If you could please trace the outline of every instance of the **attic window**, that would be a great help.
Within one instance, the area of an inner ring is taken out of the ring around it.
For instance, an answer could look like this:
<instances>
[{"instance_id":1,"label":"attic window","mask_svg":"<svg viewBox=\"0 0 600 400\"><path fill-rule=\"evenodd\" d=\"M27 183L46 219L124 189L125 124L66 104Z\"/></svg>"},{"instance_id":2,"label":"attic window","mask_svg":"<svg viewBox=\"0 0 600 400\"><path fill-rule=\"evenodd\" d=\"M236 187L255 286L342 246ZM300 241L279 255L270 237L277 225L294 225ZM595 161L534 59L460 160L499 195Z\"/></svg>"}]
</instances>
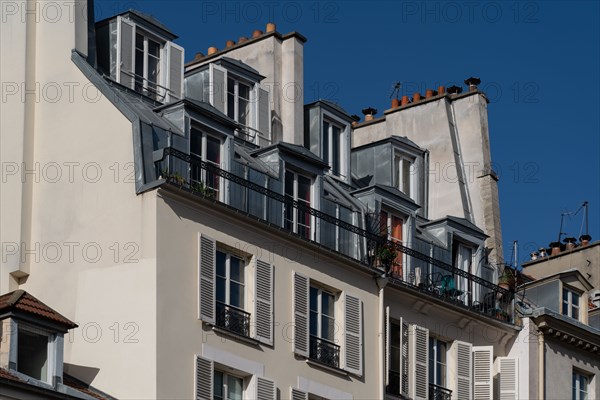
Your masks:
<instances>
[{"instance_id":1,"label":"attic window","mask_svg":"<svg viewBox=\"0 0 600 400\"><path fill-rule=\"evenodd\" d=\"M49 337L43 334L37 333L32 330L24 329L21 325L18 330L17 371L38 380L44 381L48 381L48 353Z\"/></svg>"}]
</instances>

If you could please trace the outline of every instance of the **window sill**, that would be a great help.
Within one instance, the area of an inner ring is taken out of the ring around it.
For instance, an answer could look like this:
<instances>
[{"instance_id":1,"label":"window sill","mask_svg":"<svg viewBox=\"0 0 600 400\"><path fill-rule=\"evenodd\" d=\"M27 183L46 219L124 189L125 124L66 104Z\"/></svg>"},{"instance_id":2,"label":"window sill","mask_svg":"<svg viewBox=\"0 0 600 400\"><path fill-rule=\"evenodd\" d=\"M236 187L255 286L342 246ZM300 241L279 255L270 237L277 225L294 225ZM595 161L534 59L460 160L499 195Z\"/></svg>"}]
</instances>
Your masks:
<instances>
[{"instance_id":1,"label":"window sill","mask_svg":"<svg viewBox=\"0 0 600 400\"><path fill-rule=\"evenodd\" d=\"M348 372L342 369L328 365L313 359L307 358L306 363L311 366L329 371L341 376L349 376Z\"/></svg>"},{"instance_id":2,"label":"window sill","mask_svg":"<svg viewBox=\"0 0 600 400\"><path fill-rule=\"evenodd\" d=\"M243 342L256 346L257 346L261 345L259 341L250 337L244 336L228 330L223 328L217 327L219 326L209 324L209 325L212 329L214 331L219 334L232 337L232 338L237 340Z\"/></svg>"}]
</instances>

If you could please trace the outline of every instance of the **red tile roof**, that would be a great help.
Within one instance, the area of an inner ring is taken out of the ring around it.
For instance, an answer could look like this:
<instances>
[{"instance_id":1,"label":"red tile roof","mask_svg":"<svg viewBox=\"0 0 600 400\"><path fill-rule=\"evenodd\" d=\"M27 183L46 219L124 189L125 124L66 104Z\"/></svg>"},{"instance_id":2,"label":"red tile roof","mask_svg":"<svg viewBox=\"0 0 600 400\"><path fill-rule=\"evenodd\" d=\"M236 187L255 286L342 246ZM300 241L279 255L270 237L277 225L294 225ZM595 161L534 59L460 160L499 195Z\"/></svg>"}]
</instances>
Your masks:
<instances>
[{"instance_id":1,"label":"red tile roof","mask_svg":"<svg viewBox=\"0 0 600 400\"><path fill-rule=\"evenodd\" d=\"M77 327L77 325L36 298L23 290L17 290L0 296L0 314L9 311L15 312L16 311L33 315L56 323L63 326L68 329Z\"/></svg>"}]
</instances>

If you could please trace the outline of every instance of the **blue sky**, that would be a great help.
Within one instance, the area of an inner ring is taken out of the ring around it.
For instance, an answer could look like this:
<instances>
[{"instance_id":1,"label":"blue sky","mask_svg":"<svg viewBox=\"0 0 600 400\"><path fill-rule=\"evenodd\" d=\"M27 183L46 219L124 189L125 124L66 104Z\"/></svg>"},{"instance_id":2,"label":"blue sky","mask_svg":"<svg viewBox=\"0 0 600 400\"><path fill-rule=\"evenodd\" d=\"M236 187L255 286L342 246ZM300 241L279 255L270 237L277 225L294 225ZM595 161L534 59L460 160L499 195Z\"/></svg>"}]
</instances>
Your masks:
<instances>
[{"instance_id":1,"label":"blue sky","mask_svg":"<svg viewBox=\"0 0 600 400\"><path fill-rule=\"evenodd\" d=\"M488 108L493 161L495 169L500 176L499 187L505 259L509 260L513 240L519 240L519 261L526 261L530 252L557 239L562 212L578 210L584 200L589 201L589 231L594 241L600 239L600 2L526 1L439 1L349 2L327 1L130 1L96 0L96 19L102 19L129 8L135 8L153 15L179 35L177 42L185 48L187 62L199 51L205 53L209 46L224 47L227 40L251 35L254 29L264 30L266 22L275 22L280 33L298 31L309 39L305 46L305 103L323 97L336 101L351 113L360 114L362 108L373 106L381 112L389 107L391 89L395 82L403 82L402 94L407 95L443 84L461 83L469 76L479 76L490 101ZM565 217L564 232L577 237L583 232L581 211L577 216Z\"/></svg>"}]
</instances>

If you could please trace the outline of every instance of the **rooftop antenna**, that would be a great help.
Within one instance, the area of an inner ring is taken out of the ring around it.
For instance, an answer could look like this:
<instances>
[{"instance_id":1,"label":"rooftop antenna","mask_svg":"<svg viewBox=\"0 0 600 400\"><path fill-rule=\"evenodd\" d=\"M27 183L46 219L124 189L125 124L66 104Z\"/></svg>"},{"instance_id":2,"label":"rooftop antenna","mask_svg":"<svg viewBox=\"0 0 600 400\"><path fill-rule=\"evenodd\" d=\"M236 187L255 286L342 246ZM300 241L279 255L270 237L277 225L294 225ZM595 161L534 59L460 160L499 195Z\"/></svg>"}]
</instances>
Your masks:
<instances>
[{"instance_id":1,"label":"rooftop antenna","mask_svg":"<svg viewBox=\"0 0 600 400\"><path fill-rule=\"evenodd\" d=\"M580 207L574 212L568 212L568 211L561 213L561 221L558 239L558 242L560 242L563 235L567 236L567 232L563 232L564 216L577 215L583 208L585 212L582 223L585 223L585 234L587 235L589 234L588 229L588 209L589 205L588 201L584 201Z\"/></svg>"},{"instance_id":2,"label":"rooftop antenna","mask_svg":"<svg viewBox=\"0 0 600 400\"><path fill-rule=\"evenodd\" d=\"M394 95L397 99L400 93L401 84L400 82L396 82L393 87L391 94L390 93L390 98L394 98Z\"/></svg>"},{"instance_id":3,"label":"rooftop antenna","mask_svg":"<svg viewBox=\"0 0 600 400\"><path fill-rule=\"evenodd\" d=\"M564 218L566 216L572 215L574 213L566 211L561 213L561 220L558 238L557 242L561 243L561 238L564 234L566 237L567 233L565 232L563 232L563 228Z\"/></svg>"}]
</instances>

